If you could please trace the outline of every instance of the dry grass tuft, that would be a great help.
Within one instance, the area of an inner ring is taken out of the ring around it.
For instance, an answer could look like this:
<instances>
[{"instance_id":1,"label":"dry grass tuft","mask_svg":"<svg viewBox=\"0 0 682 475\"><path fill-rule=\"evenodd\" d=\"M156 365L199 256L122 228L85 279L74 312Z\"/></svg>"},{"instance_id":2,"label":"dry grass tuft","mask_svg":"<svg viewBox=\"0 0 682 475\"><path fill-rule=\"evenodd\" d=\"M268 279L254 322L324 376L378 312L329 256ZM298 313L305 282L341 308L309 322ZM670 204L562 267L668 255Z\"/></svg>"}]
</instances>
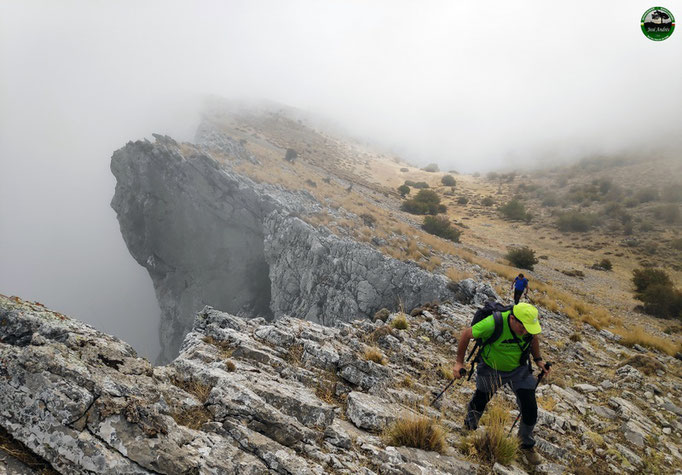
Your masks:
<instances>
[{"instance_id":1,"label":"dry grass tuft","mask_svg":"<svg viewBox=\"0 0 682 475\"><path fill-rule=\"evenodd\" d=\"M440 376L448 380L452 380L454 377L453 368L449 366L445 365L440 365L438 369Z\"/></svg>"},{"instance_id":2,"label":"dry grass tuft","mask_svg":"<svg viewBox=\"0 0 682 475\"><path fill-rule=\"evenodd\" d=\"M193 379L185 380L180 379L176 376L171 378L172 384L189 393L194 395L201 403L205 403L208 398L210 393L212 389L212 386L207 385Z\"/></svg>"},{"instance_id":3,"label":"dry grass tuft","mask_svg":"<svg viewBox=\"0 0 682 475\"><path fill-rule=\"evenodd\" d=\"M445 271L445 275L453 282L458 282L466 279L472 277L472 274L468 272L459 270L458 268L450 267Z\"/></svg>"},{"instance_id":4,"label":"dry grass tuft","mask_svg":"<svg viewBox=\"0 0 682 475\"><path fill-rule=\"evenodd\" d=\"M36 473L42 475L58 475L58 472L53 469L49 463L33 452L21 442L17 440L8 432L2 427L0 427L0 454L5 453L21 461Z\"/></svg>"},{"instance_id":5,"label":"dry grass tuft","mask_svg":"<svg viewBox=\"0 0 682 475\"><path fill-rule=\"evenodd\" d=\"M383 337L388 335L392 335L393 331L390 325L384 325L379 327L367 336L367 340L373 343L375 343Z\"/></svg>"},{"instance_id":6,"label":"dry grass tuft","mask_svg":"<svg viewBox=\"0 0 682 475\"><path fill-rule=\"evenodd\" d=\"M498 462L504 465L508 465L515 460L519 449L519 440L515 435L508 436L505 426L512 423L511 418L506 410L498 406L493 406L488 408L480 422L486 427L483 432L477 431L463 440L462 445L463 450L471 455L477 455L489 462L493 463Z\"/></svg>"},{"instance_id":7,"label":"dry grass tuft","mask_svg":"<svg viewBox=\"0 0 682 475\"><path fill-rule=\"evenodd\" d=\"M339 379L335 372L331 371L319 371L315 389L315 395L323 401L331 405L341 406L341 407L345 406L345 396L337 396L337 387Z\"/></svg>"},{"instance_id":8,"label":"dry grass tuft","mask_svg":"<svg viewBox=\"0 0 682 475\"><path fill-rule=\"evenodd\" d=\"M200 429L205 423L212 420L212 415L204 406L196 406L189 409L183 410L173 410L170 414L176 422L177 424L182 425L191 429L196 430Z\"/></svg>"},{"instance_id":9,"label":"dry grass tuft","mask_svg":"<svg viewBox=\"0 0 682 475\"><path fill-rule=\"evenodd\" d=\"M233 372L236 370L236 366L234 362L232 360L228 360L225 362L225 366L228 372Z\"/></svg>"},{"instance_id":10,"label":"dry grass tuft","mask_svg":"<svg viewBox=\"0 0 682 475\"><path fill-rule=\"evenodd\" d=\"M617 328L612 331L622 336L621 344L632 347L636 344L659 350L669 355L673 356L678 352L682 351L682 345L678 342L674 342L666 338L661 338L650 334L643 328L639 326L636 326L632 328Z\"/></svg>"},{"instance_id":11,"label":"dry grass tuft","mask_svg":"<svg viewBox=\"0 0 682 475\"><path fill-rule=\"evenodd\" d=\"M399 383L401 387L408 388L410 388L414 386L414 382L413 378L409 375L406 375L400 383Z\"/></svg>"},{"instance_id":12,"label":"dry grass tuft","mask_svg":"<svg viewBox=\"0 0 682 475\"><path fill-rule=\"evenodd\" d=\"M551 411L550 412L554 410L557 404L557 402L553 397L549 396L538 396L537 401L538 405L547 411Z\"/></svg>"},{"instance_id":13,"label":"dry grass tuft","mask_svg":"<svg viewBox=\"0 0 682 475\"><path fill-rule=\"evenodd\" d=\"M381 351L376 347L369 347L364 350L363 355L363 359L374 362L382 365L386 365L387 361L385 357Z\"/></svg>"},{"instance_id":14,"label":"dry grass tuft","mask_svg":"<svg viewBox=\"0 0 682 475\"><path fill-rule=\"evenodd\" d=\"M444 453L446 449L445 430L433 419L426 417L414 415L410 415L400 419L386 429L383 435L387 445L412 447L435 452Z\"/></svg>"},{"instance_id":15,"label":"dry grass tuft","mask_svg":"<svg viewBox=\"0 0 682 475\"><path fill-rule=\"evenodd\" d=\"M630 365L639 369L647 375L651 375L656 373L658 371L665 371L665 366L657 360L651 357L643 355L635 355L624 362L621 366Z\"/></svg>"},{"instance_id":16,"label":"dry grass tuft","mask_svg":"<svg viewBox=\"0 0 682 475\"><path fill-rule=\"evenodd\" d=\"M408 323L406 315L404 313L397 315L391 322L391 326L396 329L399 330L405 330L409 328L409 323Z\"/></svg>"},{"instance_id":17,"label":"dry grass tuft","mask_svg":"<svg viewBox=\"0 0 682 475\"><path fill-rule=\"evenodd\" d=\"M290 346L285 358L288 363L298 366L301 362L304 349L302 344L297 344Z\"/></svg>"},{"instance_id":18,"label":"dry grass tuft","mask_svg":"<svg viewBox=\"0 0 682 475\"><path fill-rule=\"evenodd\" d=\"M205 336L202 340L206 343L210 344L218 348L219 351L222 358L227 358L231 357L235 349L229 342L222 340L218 340L211 336Z\"/></svg>"}]
</instances>

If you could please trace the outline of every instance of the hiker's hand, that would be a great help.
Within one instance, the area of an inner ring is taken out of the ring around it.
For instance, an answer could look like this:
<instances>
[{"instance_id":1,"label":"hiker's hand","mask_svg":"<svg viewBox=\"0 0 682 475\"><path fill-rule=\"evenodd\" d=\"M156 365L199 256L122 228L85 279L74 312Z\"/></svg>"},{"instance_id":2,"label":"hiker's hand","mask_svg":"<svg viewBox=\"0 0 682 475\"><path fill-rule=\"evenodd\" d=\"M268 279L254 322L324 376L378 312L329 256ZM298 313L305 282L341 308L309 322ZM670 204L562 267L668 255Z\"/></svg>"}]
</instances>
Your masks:
<instances>
[{"instance_id":1,"label":"hiker's hand","mask_svg":"<svg viewBox=\"0 0 682 475\"><path fill-rule=\"evenodd\" d=\"M466 371L463 363L456 363L453 369L454 379L459 379L463 377L466 373ZM464 372L461 371L464 370Z\"/></svg>"},{"instance_id":2,"label":"hiker's hand","mask_svg":"<svg viewBox=\"0 0 682 475\"><path fill-rule=\"evenodd\" d=\"M546 373L546 374L548 377L551 371L551 365L548 369L545 365L545 361L544 360L540 360L536 362L537 366L539 367L542 372Z\"/></svg>"}]
</instances>

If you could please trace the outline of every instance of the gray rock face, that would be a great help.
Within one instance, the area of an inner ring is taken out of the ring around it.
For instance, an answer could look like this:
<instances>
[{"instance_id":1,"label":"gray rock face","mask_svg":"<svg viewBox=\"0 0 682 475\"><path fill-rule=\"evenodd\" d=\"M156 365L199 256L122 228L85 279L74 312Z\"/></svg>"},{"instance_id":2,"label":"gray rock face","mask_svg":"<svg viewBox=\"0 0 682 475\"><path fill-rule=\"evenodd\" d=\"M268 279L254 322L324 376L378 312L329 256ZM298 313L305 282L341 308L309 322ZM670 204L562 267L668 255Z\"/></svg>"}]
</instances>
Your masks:
<instances>
[{"instance_id":1,"label":"gray rock face","mask_svg":"<svg viewBox=\"0 0 682 475\"><path fill-rule=\"evenodd\" d=\"M377 250L348 239L343 239L323 230L316 230L300 219L284 219L281 214L274 212L265 221L265 255L270 267L270 277L272 284L272 297L271 308L276 316L290 314L327 325L333 324L341 319L348 321L359 316L370 316L384 306L396 307L401 298L405 308L412 308L426 301L442 299L450 295L445 277L424 272L416 264L408 264L385 256Z\"/></svg>"},{"instance_id":2,"label":"gray rock face","mask_svg":"<svg viewBox=\"0 0 682 475\"><path fill-rule=\"evenodd\" d=\"M212 129L200 129L201 149L185 143L180 145L168 137L157 136L154 144L147 141L130 142L112 155L111 169L117 180L116 191L111 204L117 215L122 233L129 250L138 263L146 268L151 276L162 313L160 328L161 352L159 362L169 362L177 353L183 338L191 327L194 314L207 304L228 312L268 318L290 315L329 325L359 317L370 316L382 306L396 307L399 297L407 307L450 296L444 277L432 275L415 265L386 257L369 246L317 230L291 215L318 211L321 207L308 192L288 192L279 187L257 184L221 165L206 154L219 149L223 155L248 159L242 146Z\"/></svg>"},{"instance_id":3,"label":"gray rock face","mask_svg":"<svg viewBox=\"0 0 682 475\"><path fill-rule=\"evenodd\" d=\"M321 383L338 384L346 356L329 359L329 355L349 355L365 328L362 323L348 325L346 338L336 329L286 317L272 325L261 319L247 320L206 307L197 315L192 331L185 337L180 355L169 366L153 368L148 361L137 358L131 346L39 305L0 296L0 425L63 474L109 473L132 474L162 473L241 474L281 473L286 474L361 473L362 468L380 463L392 474L405 460L424 474L434 468L449 468L429 473L476 473L476 466L456 458L381 446L379 438L365 430L379 431L409 409L394 401L364 393L360 385L348 396L346 412L351 423L336 419L342 408L333 392L325 392ZM396 384L388 369L384 386ZM302 362L320 362L317 368ZM411 351L406 344L399 354ZM352 447L355 440L363 449Z\"/></svg>"}]
</instances>

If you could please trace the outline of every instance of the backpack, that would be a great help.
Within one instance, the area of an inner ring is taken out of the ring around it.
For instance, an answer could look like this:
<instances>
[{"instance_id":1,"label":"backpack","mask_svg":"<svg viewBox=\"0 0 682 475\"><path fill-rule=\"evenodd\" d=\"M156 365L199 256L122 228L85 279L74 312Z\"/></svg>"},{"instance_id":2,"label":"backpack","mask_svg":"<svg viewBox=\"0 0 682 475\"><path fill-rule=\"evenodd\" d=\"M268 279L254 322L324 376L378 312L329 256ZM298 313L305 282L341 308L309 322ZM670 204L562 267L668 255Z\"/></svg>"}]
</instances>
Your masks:
<instances>
[{"instance_id":1,"label":"backpack","mask_svg":"<svg viewBox=\"0 0 682 475\"><path fill-rule=\"evenodd\" d=\"M475 345L466 360L467 363L476 355L473 359L467 380L470 380L473 373L475 364L481 360L481 354L485 346L494 342L502 335L504 323L502 313L513 310L514 305L504 305L498 302L490 301L486 301L483 307L477 309L472 319L470 326L472 326L491 315L493 315L495 327L492 335L484 341L480 338L475 338ZM531 334L529 338L525 339L526 345L520 359L522 365L527 358L530 367L530 361L529 359L532 336Z\"/></svg>"}]
</instances>

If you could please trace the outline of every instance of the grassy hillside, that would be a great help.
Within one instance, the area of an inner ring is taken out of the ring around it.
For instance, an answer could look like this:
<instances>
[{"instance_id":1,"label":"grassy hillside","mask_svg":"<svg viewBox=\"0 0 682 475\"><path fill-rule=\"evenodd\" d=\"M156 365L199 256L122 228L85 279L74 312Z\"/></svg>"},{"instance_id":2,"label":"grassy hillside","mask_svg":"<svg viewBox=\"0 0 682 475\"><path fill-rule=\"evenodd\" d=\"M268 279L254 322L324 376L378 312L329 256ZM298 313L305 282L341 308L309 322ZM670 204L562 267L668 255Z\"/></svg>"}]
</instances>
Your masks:
<instances>
[{"instance_id":1,"label":"grassy hillside","mask_svg":"<svg viewBox=\"0 0 682 475\"><path fill-rule=\"evenodd\" d=\"M520 174L496 173L480 176L422 170L393 155L339 135L333 136L282 110L269 112L224 114L212 120L229 135L240 140L246 149L260 161L259 165L224 157L231 165L257 181L278 184L290 189L308 191L343 218L333 218L326 212L304 218L312 224L328 226L333 232L361 240L396 258L413 261L429 271L443 273L455 281L471 276L490 282L504 298L510 299L510 280L521 271L504 258L510 247L528 246L539 260L532 271L522 270L530 279L532 301L572 318L578 326L584 322L622 334L635 343L646 344L672 354L680 350L680 326L673 320L655 319L634 310L639 302L633 298L632 270L640 267L663 267L678 287L682 281L682 258L680 206L682 199L682 161L675 157L623 157L585 160L575 165ZM445 208L440 225L449 223L453 232L448 240L423 231L424 216L403 211L405 201L414 198L420 190L411 185L404 199L397 188L406 183L425 183ZM506 217L500 209L514 199L516 203ZM296 159L286 161L287 149L296 151ZM443 185L446 174L454 178L454 186ZM609 261L611 270L603 269L604 259Z\"/></svg>"}]
</instances>

